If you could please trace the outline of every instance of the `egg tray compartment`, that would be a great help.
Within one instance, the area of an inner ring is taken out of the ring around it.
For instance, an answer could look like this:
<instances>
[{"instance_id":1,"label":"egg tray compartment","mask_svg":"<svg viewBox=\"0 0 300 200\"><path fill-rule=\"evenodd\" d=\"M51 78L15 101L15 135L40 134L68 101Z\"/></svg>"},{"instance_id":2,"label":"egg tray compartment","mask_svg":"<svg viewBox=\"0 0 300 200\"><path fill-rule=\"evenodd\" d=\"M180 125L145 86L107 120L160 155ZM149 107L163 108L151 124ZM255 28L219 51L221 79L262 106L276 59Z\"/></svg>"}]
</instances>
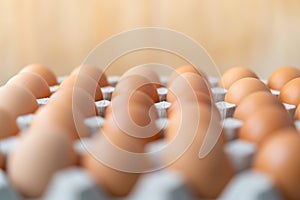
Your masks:
<instances>
[{"instance_id":1,"label":"egg tray compartment","mask_svg":"<svg viewBox=\"0 0 300 200\"><path fill-rule=\"evenodd\" d=\"M212 93L222 117L223 117L223 125L229 142L225 147L225 152L229 157L233 164L234 168L237 173L230 182L218 199L281 199L280 195L275 188L273 181L267 176L251 170L251 164L256 151L256 146L248 142L237 139L237 135L238 129L242 126L242 122L232 117L236 105L223 101L227 91L222 88L218 88L218 78L214 77L209 77L209 81L212 87ZM71 199L77 200L82 199L90 200L95 199L121 199L119 198L112 198L99 188L89 175L81 167L73 167L58 172L54 175L43 198L44 199L62 199L66 200ZM128 197L122 199L162 199L170 200L173 199L197 199L186 185L184 179L179 173L172 171L161 170L156 172L150 173L142 176L137 185ZM109 104L110 97L114 87L120 78L116 76L109 76L108 79L111 86L102 88L105 100L95 102L100 116L91 117L85 120L90 135L94 134L104 122L105 109ZM8 180L4 171L0 169L0 199L6 200L25 199L19 196L10 185ZM161 102L156 104L160 117L157 123L163 129L168 123L166 117L166 111L170 104L164 101L167 91L164 87L158 89ZM18 136L5 139L0 142L1 151L6 155L18 144ZM30 124L34 116L33 114L18 117L17 121L21 130L25 130ZM166 143L162 140L148 144L147 149L149 152L162 148ZM74 147L79 154L86 150L80 141L74 144ZM160 154L152 158L152 163L160 164L161 160ZM296 108L286 104L287 109L292 115ZM46 104L48 98L37 100L40 106ZM58 86L51 86L51 92L54 93L58 88ZM59 84L68 77L66 76L58 78ZM167 79L165 76L160 79L165 84ZM85 138L85 144L89 144L89 138ZM278 95L278 91L272 91L273 95ZM296 127L300 127L298 121L295 121Z\"/></svg>"}]
</instances>

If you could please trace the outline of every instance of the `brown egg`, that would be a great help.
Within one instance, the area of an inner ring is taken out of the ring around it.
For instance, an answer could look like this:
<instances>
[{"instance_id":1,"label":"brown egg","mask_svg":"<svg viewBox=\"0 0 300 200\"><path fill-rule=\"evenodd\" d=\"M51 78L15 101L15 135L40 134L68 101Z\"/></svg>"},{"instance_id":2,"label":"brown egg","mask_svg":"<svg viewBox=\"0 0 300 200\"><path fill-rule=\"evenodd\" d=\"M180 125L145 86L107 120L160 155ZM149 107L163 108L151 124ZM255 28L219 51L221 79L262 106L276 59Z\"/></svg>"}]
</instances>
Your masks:
<instances>
[{"instance_id":1,"label":"brown egg","mask_svg":"<svg viewBox=\"0 0 300 200\"><path fill-rule=\"evenodd\" d=\"M203 103L209 105L209 106L212 105L213 101L213 99L211 98L206 94L202 92L195 92L187 91L184 95L178 96L178 97L175 102L174 100L171 105L171 106L168 110L168 116L171 116L174 111L181 109L181 106L186 104Z\"/></svg>"},{"instance_id":2,"label":"brown egg","mask_svg":"<svg viewBox=\"0 0 300 200\"><path fill-rule=\"evenodd\" d=\"M207 77L204 72L203 72L196 68L190 65L185 65L183 66L182 66L178 68L174 71L173 71L169 77L167 84L167 87L171 87L170 86L175 78L180 75L184 73L190 72L188 73L193 73L197 74L201 76L207 81L208 81Z\"/></svg>"},{"instance_id":3,"label":"brown egg","mask_svg":"<svg viewBox=\"0 0 300 200\"><path fill-rule=\"evenodd\" d=\"M9 112L2 108L0 108L0 125L1 123L0 130L0 140L4 138L12 136L17 134L19 130L19 129L16 122L15 118L13 118Z\"/></svg>"},{"instance_id":4,"label":"brown egg","mask_svg":"<svg viewBox=\"0 0 300 200\"><path fill-rule=\"evenodd\" d=\"M95 101L98 101L103 99L103 97L101 89L96 81L90 77L86 75L82 74L79 75L73 74L74 75L70 75L66 80L61 83L59 90L61 89L68 88L74 88L74 87L83 89L84 90L89 93L93 98L94 96Z\"/></svg>"},{"instance_id":5,"label":"brown egg","mask_svg":"<svg viewBox=\"0 0 300 200\"><path fill-rule=\"evenodd\" d=\"M300 199L300 192L299 188L300 182L299 176L300 172L300 137L298 131L285 130L280 131L267 141L261 148L257 154L254 164L254 168L258 171L265 173L271 176L275 181L277 187L285 199Z\"/></svg>"},{"instance_id":6,"label":"brown egg","mask_svg":"<svg viewBox=\"0 0 300 200\"><path fill-rule=\"evenodd\" d=\"M270 105L262 108L256 111L250 116L245 120L242 126L239 131L239 136L240 138L256 144L260 146L264 142L278 130L285 128L294 128L293 121L285 109L283 109L275 105Z\"/></svg>"},{"instance_id":7,"label":"brown egg","mask_svg":"<svg viewBox=\"0 0 300 200\"><path fill-rule=\"evenodd\" d=\"M249 95L242 99L242 100L235 110L234 114L234 118L245 121L249 116L250 118L251 114L260 109L266 106L271 105L277 106L283 108L281 109L285 109L283 105L278 98L271 94L271 93L263 91L258 91L260 92L255 92Z\"/></svg>"},{"instance_id":8,"label":"brown egg","mask_svg":"<svg viewBox=\"0 0 300 200\"><path fill-rule=\"evenodd\" d=\"M98 67L94 65L88 64L84 64L86 65L82 65L74 69L71 73L71 75L78 75L79 73L82 74L89 76L97 82L98 82L99 87L104 87L109 85L107 78L104 72Z\"/></svg>"},{"instance_id":9,"label":"brown egg","mask_svg":"<svg viewBox=\"0 0 300 200\"><path fill-rule=\"evenodd\" d=\"M177 98L179 98L184 95L188 92L201 92L209 96L211 96L210 89L210 87L207 81L201 76L197 74L188 72L187 73L183 73L175 78L172 83L169 87L169 91L166 97L166 98L168 102L172 102L176 101Z\"/></svg>"},{"instance_id":10,"label":"brown egg","mask_svg":"<svg viewBox=\"0 0 300 200\"><path fill-rule=\"evenodd\" d=\"M275 90L281 90L281 89L286 83L295 78L300 77L300 69L290 66L284 66L286 67L282 67L274 71L271 75L268 80L268 87Z\"/></svg>"},{"instance_id":11,"label":"brown egg","mask_svg":"<svg viewBox=\"0 0 300 200\"><path fill-rule=\"evenodd\" d=\"M270 92L266 85L261 81L255 78L243 78L239 80L235 82L234 82L228 90L225 96L225 101L231 103L238 105L239 105L243 98L244 98L252 93L259 91L266 91Z\"/></svg>"},{"instance_id":12,"label":"brown egg","mask_svg":"<svg viewBox=\"0 0 300 200\"><path fill-rule=\"evenodd\" d=\"M5 108L12 116L15 120L18 116L33 113L38 109L38 105L35 96L27 89L14 84L10 84L4 86L0 88L0 107Z\"/></svg>"},{"instance_id":13,"label":"brown egg","mask_svg":"<svg viewBox=\"0 0 300 200\"><path fill-rule=\"evenodd\" d=\"M24 72L28 72L35 73L39 75L44 78L46 82L47 82L49 86L52 86L57 85L57 80L56 76L53 72L53 71L46 67L42 65L38 64L32 64L23 68L20 72L20 73Z\"/></svg>"},{"instance_id":14,"label":"brown egg","mask_svg":"<svg viewBox=\"0 0 300 200\"><path fill-rule=\"evenodd\" d=\"M136 184L141 174L132 172L126 172L112 166L108 163L98 159L100 155L104 156L112 162L113 162L114 166L126 165L131 166L137 165L141 165L143 161L139 160L133 160L127 157L127 154L121 156L116 154L115 149L112 149L112 146L107 144L110 142L103 143L107 138L102 134L96 134L93 138L90 151L83 156L82 161L82 165L94 179L98 185L112 196L121 197L127 196L132 190ZM135 141L128 137L129 138L120 138L120 142L127 147L126 149L132 151L130 152L144 153L144 147ZM111 136L114 134L109 134L107 137Z\"/></svg>"},{"instance_id":15,"label":"brown egg","mask_svg":"<svg viewBox=\"0 0 300 200\"><path fill-rule=\"evenodd\" d=\"M22 87L24 87L31 91L36 98L45 98L50 96L51 94L50 89L48 83L39 75L34 73L26 72L22 72L24 73L20 73L12 77L6 84L8 84L13 83Z\"/></svg>"},{"instance_id":16,"label":"brown egg","mask_svg":"<svg viewBox=\"0 0 300 200\"><path fill-rule=\"evenodd\" d=\"M91 95L84 90L80 88L65 88L63 89L58 91L53 94L50 99L48 103L54 103L58 102L62 104L71 105L74 111L79 111L85 118L90 117L97 115L97 109L95 104L94 99Z\"/></svg>"},{"instance_id":17,"label":"brown egg","mask_svg":"<svg viewBox=\"0 0 300 200\"><path fill-rule=\"evenodd\" d=\"M45 106L38 110L31 124L31 127L33 127L41 129L45 127L51 127L51 129L56 129L61 130L73 140L79 139L81 137L85 137L88 135L88 131L86 126L84 123L84 118L81 112L76 112L76 111L72 109L72 105L68 105L59 103L60 102L57 102L53 103L49 103Z\"/></svg>"},{"instance_id":18,"label":"brown egg","mask_svg":"<svg viewBox=\"0 0 300 200\"><path fill-rule=\"evenodd\" d=\"M294 116L295 120L300 120L300 105L299 103L296 109L295 114Z\"/></svg>"},{"instance_id":19,"label":"brown egg","mask_svg":"<svg viewBox=\"0 0 300 200\"><path fill-rule=\"evenodd\" d=\"M251 70L244 67L233 67L226 71L222 76L221 80L219 84L220 86L226 89L229 89L233 83L243 78L250 77L258 79L258 76Z\"/></svg>"},{"instance_id":20,"label":"brown egg","mask_svg":"<svg viewBox=\"0 0 300 200\"><path fill-rule=\"evenodd\" d=\"M173 160L175 161L167 168L180 172L184 177L188 185L197 195L199 199L216 199L220 194L233 176L233 169L229 160L224 151L225 138L220 121L220 115L212 119L212 112L210 107L204 104L198 105L189 104L183 107L181 114L172 115L166 133L166 139L169 143L168 148L164 153L164 157L166 164ZM203 150L208 154L200 158L199 152Z\"/></svg>"},{"instance_id":21,"label":"brown egg","mask_svg":"<svg viewBox=\"0 0 300 200\"><path fill-rule=\"evenodd\" d=\"M154 85L150 80L141 75L132 75L122 78L116 86L114 91L112 95L112 98L122 93L131 93L138 90L145 93L146 94L151 98L152 98L154 102L158 102L159 100L159 98L156 87Z\"/></svg>"},{"instance_id":22,"label":"brown egg","mask_svg":"<svg viewBox=\"0 0 300 200\"><path fill-rule=\"evenodd\" d=\"M300 76L299 78L295 78L290 81L284 85L280 91L280 93L279 97L282 102L290 104L295 105L297 106L300 102Z\"/></svg>"},{"instance_id":23,"label":"brown egg","mask_svg":"<svg viewBox=\"0 0 300 200\"><path fill-rule=\"evenodd\" d=\"M137 66L139 67L135 67L128 70L123 74L121 78L124 78L128 76L135 75L140 75L148 79L149 79L149 81L153 83L157 88L162 86L160 79L158 75L151 67L152 66Z\"/></svg>"},{"instance_id":24,"label":"brown egg","mask_svg":"<svg viewBox=\"0 0 300 200\"><path fill-rule=\"evenodd\" d=\"M13 187L24 197L33 198L41 197L47 186L53 174L59 170L73 165L76 163L77 157L73 147L73 143L63 131L58 131L52 127L45 124L44 127L29 129L22 137L19 143L13 150L11 154L8 158L7 168L8 176Z\"/></svg>"}]
</instances>

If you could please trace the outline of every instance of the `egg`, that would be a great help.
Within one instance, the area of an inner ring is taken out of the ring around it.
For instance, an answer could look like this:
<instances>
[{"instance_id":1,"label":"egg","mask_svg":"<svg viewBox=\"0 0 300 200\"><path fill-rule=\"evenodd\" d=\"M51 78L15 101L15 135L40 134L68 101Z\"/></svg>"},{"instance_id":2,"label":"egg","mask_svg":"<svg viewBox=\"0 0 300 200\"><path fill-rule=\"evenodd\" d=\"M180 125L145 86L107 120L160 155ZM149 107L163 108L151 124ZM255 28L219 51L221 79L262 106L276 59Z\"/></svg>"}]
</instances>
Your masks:
<instances>
[{"instance_id":1,"label":"egg","mask_svg":"<svg viewBox=\"0 0 300 200\"><path fill-rule=\"evenodd\" d=\"M270 92L266 85L261 81L255 78L251 78L247 77L249 78L243 78L233 83L228 90L225 96L225 101L231 103L238 105L239 105L243 98L244 98L252 93L259 91L265 91Z\"/></svg>"},{"instance_id":2,"label":"egg","mask_svg":"<svg viewBox=\"0 0 300 200\"><path fill-rule=\"evenodd\" d=\"M168 102L172 102L176 101L177 98L179 98L189 92L201 92L209 96L211 96L210 87L206 80L201 76L197 74L188 72L184 73L180 74L182 75L176 77L171 84L168 89L169 91L166 97L166 98Z\"/></svg>"},{"instance_id":3,"label":"egg","mask_svg":"<svg viewBox=\"0 0 300 200\"><path fill-rule=\"evenodd\" d=\"M188 91L183 95L177 97L176 101L173 101L169 109L168 110L168 116L171 116L174 111L180 110L182 105L188 104L203 103L208 105L211 106L213 102L213 99L211 98L206 94L202 92L194 91L195 92Z\"/></svg>"},{"instance_id":4,"label":"egg","mask_svg":"<svg viewBox=\"0 0 300 200\"><path fill-rule=\"evenodd\" d=\"M295 78L290 81L287 83L281 88L279 97L282 102L289 104L295 105L297 106L300 102L300 76L299 78Z\"/></svg>"},{"instance_id":5,"label":"egg","mask_svg":"<svg viewBox=\"0 0 300 200\"><path fill-rule=\"evenodd\" d=\"M146 94L151 98L152 98L154 102L158 102L159 100L159 98L156 87L155 86L150 80L141 75L131 75L123 78L122 78L116 86L114 91L112 95L112 99L113 98L119 94L124 93L131 93L138 90L145 93Z\"/></svg>"},{"instance_id":6,"label":"egg","mask_svg":"<svg viewBox=\"0 0 300 200\"><path fill-rule=\"evenodd\" d=\"M222 75L221 80L219 84L222 87L226 89L229 89L233 83L243 78L250 77L258 79L258 76L251 70L247 68L243 67L233 67L228 70Z\"/></svg>"},{"instance_id":7,"label":"egg","mask_svg":"<svg viewBox=\"0 0 300 200\"><path fill-rule=\"evenodd\" d=\"M48 83L40 76L37 74L32 73L28 72L22 72L24 73L20 73L14 76L10 79L8 81L6 84L8 84L13 83L22 87L24 87L31 91L36 98L44 98L49 97L51 93L50 90Z\"/></svg>"},{"instance_id":8,"label":"egg","mask_svg":"<svg viewBox=\"0 0 300 200\"><path fill-rule=\"evenodd\" d=\"M183 66L182 66L178 68L172 72L168 79L167 86L167 87L171 87L170 86L175 78L180 75L184 73L190 72L188 73L194 73L199 75L203 77L206 81L208 80L206 74L199 69L196 68L190 65L185 65Z\"/></svg>"},{"instance_id":9,"label":"egg","mask_svg":"<svg viewBox=\"0 0 300 200\"><path fill-rule=\"evenodd\" d=\"M258 152L255 158L254 165L255 170L270 175L273 179L277 187L285 199L300 199L300 192L299 188L300 182L299 176L300 172L300 137L298 131L285 130L281 130L267 141L261 148Z\"/></svg>"},{"instance_id":10,"label":"egg","mask_svg":"<svg viewBox=\"0 0 300 200\"><path fill-rule=\"evenodd\" d=\"M96 101L102 100L103 99L103 95L101 89L96 81L89 76L84 74L77 74L79 75L74 74L72 75L70 75L67 79L62 82L59 88L60 91L60 89L69 88L74 88L74 87L83 89L84 90L90 94L95 100Z\"/></svg>"},{"instance_id":11,"label":"egg","mask_svg":"<svg viewBox=\"0 0 300 200\"><path fill-rule=\"evenodd\" d=\"M30 114L28 113L33 113L38 109L38 105L35 96L27 89L23 87L13 84L9 84L0 88L0 107L5 108L11 115L14 119L21 115Z\"/></svg>"},{"instance_id":12,"label":"egg","mask_svg":"<svg viewBox=\"0 0 300 200\"><path fill-rule=\"evenodd\" d=\"M256 111L246 119L240 129L238 134L240 139L246 140L260 146L271 136L278 130L285 128L295 128L293 122L293 121L289 115L286 110L280 107L272 105L268 105Z\"/></svg>"},{"instance_id":13,"label":"egg","mask_svg":"<svg viewBox=\"0 0 300 200\"><path fill-rule=\"evenodd\" d=\"M255 92L243 98L239 105L236 108L233 117L235 118L243 121L250 117L252 113L266 106L271 105L277 106L282 108L283 110L284 108L284 107L280 100L272 94L268 92L262 91L258 91L260 92Z\"/></svg>"},{"instance_id":14,"label":"egg","mask_svg":"<svg viewBox=\"0 0 300 200\"><path fill-rule=\"evenodd\" d=\"M56 76L53 71L46 67L40 64L33 64L29 65L20 70L20 73L25 72L29 72L37 74L44 78L46 82L47 82L49 86L52 86L57 85L57 80Z\"/></svg>"},{"instance_id":15,"label":"egg","mask_svg":"<svg viewBox=\"0 0 300 200\"><path fill-rule=\"evenodd\" d=\"M6 138L17 134L19 130L18 126L15 119L13 118L9 112L2 108L0 108L0 125L1 123L0 130L0 140L4 138Z\"/></svg>"},{"instance_id":16,"label":"egg","mask_svg":"<svg viewBox=\"0 0 300 200\"><path fill-rule=\"evenodd\" d=\"M297 68L292 66L284 66L274 71L270 76L268 80L268 87L275 90L281 90L281 89L286 83L295 78L300 77L300 69Z\"/></svg>"},{"instance_id":17,"label":"egg","mask_svg":"<svg viewBox=\"0 0 300 200\"><path fill-rule=\"evenodd\" d=\"M30 126L31 127L36 127L41 130L47 128L53 129L54 130L58 129L59 130L63 130L64 134L68 135L71 140L76 140L82 137L86 137L88 135L88 131L86 126L84 123L84 117L81 112L76 112L78 111L73 110L72 105L60 104L62 103L49 103L45 106L38 110Z\"/></svg>"},{"instance_id":18,"label":"egg","mask_svg":"<svg viewBox=\"0 0 300 200\"><path fill-rule=\"evenodd\" d=\"M95 80L97 82L98 82L99 87L104 87L109 85L107 78L104 72L98 67L94 65L88 64L84 64L74 69L71 73L71 75L74 75L83 74L88 76Z\"/></svg>"},{"instance_id":19,"label":"egg","mask_svg":"<svg viewBox=\"0 0 300 200\"><path fill-rule=\"evenodd\" d=\"M85 118L95 116L97 115L97 109L95 104L94 99L91 95L84 90L80 88L65 88L63 89L58 91L53 94L49 100L48 103L59 103L69 105L71 105L74 111L79 111Z\"/></svg>"},{"instance_id":20,"label":"egg","mask_svg":"<svg viewBox=\"0 0 300 200\"><path fill-rule=\"evenodd\" d=\"M7 167L8 177L10 182L15 190L25 197L30 198L34 198L41 197L46 189L53 174L59 170L75 165L77 158L76 154L73 148L73 143L63 131L58 131L50 126L45 125L44 127L30 129L26 132L17 145L12 151L9 157L8 156Z\"/></svg>"},{"instance_id":21,"label":"egg","mask_svg":"<svg viewBox=\"0 0 300 200\"><path fill-rule=\"evenodd\" d=\"M149 79L150 82L154 84L157 88L162 86L160 79L158 75L155 70L152 69L151 66L139 66L132 68L128 70L123 74L121 78L125 78L125 77L133 75L140 75L148 79Z\"/></svg>"},{"instance_id":22,"label":"egg","mask_svg":"<svg viewBox=\"0 0 300 200\"><path fill-rule=\"evenodd\" d=\"M166 131L166 139L168 142L168 148L164 153L163 158L167 165L171 161L174 161L168 167L169 170L174 170L182 174L188 186L192 189L199 199L216 199L220 194L233 176L234 171L228 157L224 152L225 137L221 125L219 115L214 118L212 118L213 113L210 106L202 104L198 105L189 104L184 106L181 113L172 116ZM208 151L206 156L200 158L199 153L201 150ZM208 140L204 140L205 137Z\"/></svg>"},{"instance_id":23,"label":"egg","mask_svg":"<svg viewBox=\"0 0 300 200\"><path fill-rule=\"evenodd\" d=\"M142 103L130 104L128 99L131 95L124 94L120 94L113 98L111 104L111 113L105 115L105 121L101 129L101 134L96 134L93 139L89 153L85 154L82 159L82 164L96 181L100 187L113 196L122 197L128 195L136 183L140 175L139 173L135 173L135 168L142 165L147 165L147 161L143 159L133 159L129 155L145 153L145 145L154 140L159 138L159 131L155 124L158 117L157 111L153 105L149 108ZM142 92L136 92L136 95L140 97L144 96L145 99L150 98ZM120 169L120 166L125 166L130 169L125 171ZM110 161L98 161L102 156ZM123 153L121 156L117 155L119 148ZM134 172L128 171L133 170Z\"/></svg>"}]
</instances>

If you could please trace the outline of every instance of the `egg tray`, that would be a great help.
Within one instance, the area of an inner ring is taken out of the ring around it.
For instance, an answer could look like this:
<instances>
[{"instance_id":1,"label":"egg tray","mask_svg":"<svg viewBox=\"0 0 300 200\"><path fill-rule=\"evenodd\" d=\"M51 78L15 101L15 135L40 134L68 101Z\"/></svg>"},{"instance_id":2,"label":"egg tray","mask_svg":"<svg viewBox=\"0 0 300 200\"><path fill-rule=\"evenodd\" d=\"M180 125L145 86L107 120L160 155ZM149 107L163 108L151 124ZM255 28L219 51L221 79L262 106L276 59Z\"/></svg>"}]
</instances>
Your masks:
<instances>
[{"instance_id":1,"label":"egg tray","mask_svg":"<svg viewBox=\"0 0 300 200\"><path fill-rule=\"evenodd\" d=\"M218 87L219 78L214 77L209 77L208 79L212 88L213 97L220 112L223 120L223 127L227 136L228 142L225 146L225 152L229 157L237 173L224 190L218 199L282 199L279 193L276 189L273 181L269 176L251 170L252 161L257 149L254 144L238 139L237 134L243 122L232 117L235 109L235 105L224 101L227 90ZM58 172L53 176L46 193L42 199L53 200L68 200L121 199L112 197L96 185L92 178L81 167L73 167ZM197 199L185 183L184 177L180 173L169 170L159 170L159 171L143 175L140 179L137 185L128 197L122 199L134 200L147 199L155 200ZM119 80L119 76L109 76L108 79L110 86L102 88L104 99L95 103L99 114L100 115L85 119L85 123L89 131L89 135L95 134L104 122L105 110L110 103L110 99L115 86ZM16 200L24 199L11 187L5 171L0 170L0 200ZM160 118L157 123L160 128L164 129L168 122L166 116L170 103L166 101L167 88L162 87L157 89L161 101L155 105L158 111ZM6 157L14 147L18 144L19 138L17 135L0 141L0 149ZM22 133L30 124L35 114L29 114L17 117L17 123ZM164 139L148 144L147 151L151 152L160 149L165 143ZM85 149L81 142L79 141L74 144L74 147L79 154L84 153ZM295 111L295 106L285 104L286 108L292 116ZM159 154L150 159L158 165L162 162ZM41 106L47 104L49 98L37 99L38 104ZM53 94L58 88L58 86L52 86L50 90ZM58 78L59 84L68 77L66 76ZM160 77L164 86L168 77ZM296 127L300 128L300 124L297 120L295 123ZM88 145L90 137L83 139ZM272 91L273 95L278 95L278 91Z\"/></svg>"}]
</instances>

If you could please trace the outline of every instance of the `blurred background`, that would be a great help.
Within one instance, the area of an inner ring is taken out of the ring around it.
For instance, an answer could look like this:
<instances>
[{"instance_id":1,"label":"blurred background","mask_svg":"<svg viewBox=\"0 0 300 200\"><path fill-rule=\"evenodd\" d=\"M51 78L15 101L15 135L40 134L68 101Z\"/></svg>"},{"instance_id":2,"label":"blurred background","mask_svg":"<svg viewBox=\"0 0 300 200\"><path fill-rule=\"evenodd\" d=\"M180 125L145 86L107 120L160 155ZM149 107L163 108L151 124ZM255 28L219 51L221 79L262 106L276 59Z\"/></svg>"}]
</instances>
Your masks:
<instances>
[{"instance_id":1,"label":"blurred background","mask_svg":"<svg viewBox=\"0 0 300 200\"><path fill-rule=\"evenodd\" d=\"M146 26L167 27L183 33L193 38L205 47L222 72L231 67L239 65L251 68L262 78L267 78L273 70L284 65L292 65L300 67L300 0L294 0L250 0L246 1L234 0L137 0L54 0L50 1L44 0L0 0L0 84L4 83L23 67L31 63L41 63L53 69L57 75L68 74L72 69L81 64L91 50L102 41L115 34L134 28ZM183 64L182 60L166 53L158 52L147 52L148 56L145 56L145 52L135 52L115 62L110 74L118 74L122 72L121 68L132 66L150 61L170 64L176 66Z\"/></svg>"}]
</instances>

